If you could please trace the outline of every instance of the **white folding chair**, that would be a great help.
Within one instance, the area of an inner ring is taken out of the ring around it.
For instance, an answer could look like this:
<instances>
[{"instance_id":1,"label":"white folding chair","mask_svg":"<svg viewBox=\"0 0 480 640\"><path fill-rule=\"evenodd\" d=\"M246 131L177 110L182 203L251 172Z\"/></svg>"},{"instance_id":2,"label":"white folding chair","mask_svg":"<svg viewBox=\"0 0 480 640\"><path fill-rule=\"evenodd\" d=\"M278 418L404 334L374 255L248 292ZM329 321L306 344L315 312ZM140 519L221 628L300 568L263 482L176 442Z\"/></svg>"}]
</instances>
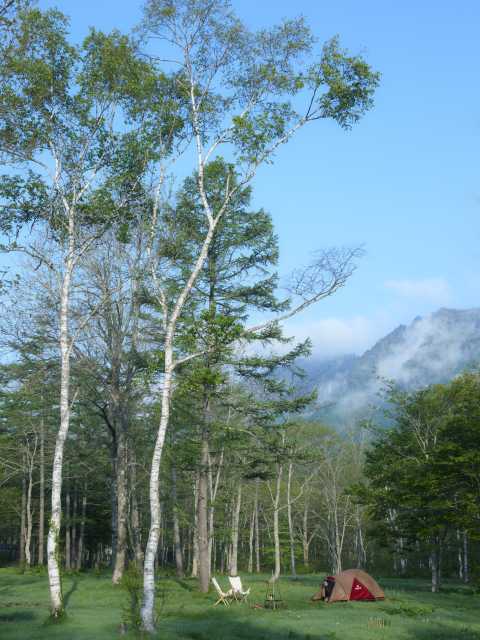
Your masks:
<instances>
[{"instance_id":1,"label":"white folding chair","mask_svg":"<svg viewBox=\"0 0 480 640\"><path fill-rule=\"evenodd\" d=\"M225 606L230 606L229 599L233 597L232 589L224 593L215 577L211 579L218 596L217 602L213 605L216 606L222 602Z\"/></svg>"},{"instance_id":2,"label":"white folding chair","mask_svg":"<svg viewBox=\"0 0 480 640\"><path fill-rule=\"evenodd\" d=\"M245 592L243 589L241 579L239 576L229 576L229 581L232 588L233 597L237 600L246 602L250 593L250 587Z\"/></svg>"}]
</instances>

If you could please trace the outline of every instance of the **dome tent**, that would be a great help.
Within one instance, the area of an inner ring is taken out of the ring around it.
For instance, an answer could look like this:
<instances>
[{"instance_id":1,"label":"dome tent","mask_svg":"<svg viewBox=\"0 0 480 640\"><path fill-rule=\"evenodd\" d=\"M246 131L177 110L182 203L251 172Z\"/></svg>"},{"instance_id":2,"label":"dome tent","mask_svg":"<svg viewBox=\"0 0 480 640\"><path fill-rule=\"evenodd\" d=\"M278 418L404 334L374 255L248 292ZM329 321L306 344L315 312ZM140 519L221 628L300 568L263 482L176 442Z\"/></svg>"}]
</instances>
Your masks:
<instances>
[{"instance_id":1,"label":"dome tent","mask_svg":"<svg viewBox=\"0 0 480 640\"><path fill-rule=\"evenodd\" d=\"M374 579L367 573L359 569L351 569L342 572L334 576L328 576L321 588L312 598L313 601L324 600L330 603L338 601L361 600L373 600L384 599L385 596L383 591Z\"/></svg>"}]
</instances>

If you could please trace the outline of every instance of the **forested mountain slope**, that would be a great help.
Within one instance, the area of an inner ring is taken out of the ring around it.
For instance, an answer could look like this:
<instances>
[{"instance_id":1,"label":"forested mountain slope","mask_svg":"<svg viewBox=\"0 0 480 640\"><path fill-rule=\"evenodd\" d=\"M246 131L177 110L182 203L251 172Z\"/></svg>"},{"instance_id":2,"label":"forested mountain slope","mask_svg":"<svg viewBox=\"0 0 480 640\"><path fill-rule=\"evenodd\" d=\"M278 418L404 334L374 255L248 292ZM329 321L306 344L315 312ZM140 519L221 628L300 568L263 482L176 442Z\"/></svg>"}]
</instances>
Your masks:
<instances>
[{"instance_id":1,"label":"forested mountain slope","mask_svg":"<svg viewBox=\"0 0 480 640\"><path fill-rule=\"evenodd\" d=\"M311 417L321 418L338 426L347 426L356 420L376 414L375 408L382 404L381 391L388 379L407 389L414 389L434 383L446 382L461 372L480 364L480 309L459 310L443 308L427 316L415 318L411 324L399 326L360 356L351 355L324 362L312 361L305 366L311 382L318 390L318 403Z\"/></svg>"}]
</instances>

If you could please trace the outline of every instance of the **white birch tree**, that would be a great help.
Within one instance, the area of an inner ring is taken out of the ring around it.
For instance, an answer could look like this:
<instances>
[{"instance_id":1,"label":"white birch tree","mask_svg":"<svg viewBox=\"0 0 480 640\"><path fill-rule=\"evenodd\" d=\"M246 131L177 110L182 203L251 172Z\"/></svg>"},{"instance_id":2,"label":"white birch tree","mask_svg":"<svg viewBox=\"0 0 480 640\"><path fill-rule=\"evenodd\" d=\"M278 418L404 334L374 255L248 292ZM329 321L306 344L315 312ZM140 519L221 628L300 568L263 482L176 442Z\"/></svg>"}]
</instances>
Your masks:
<instances>
[{"instance_id":1,"label":"white birch tree","mask_svg":"<svg viewBox=\"0 0 480 640\"><path fill-rule=\"evenodd\" d=\"M154 565L160 531L159 472L169 419L171 390L176 366L198 354L177 352L177 332L179 319L204 264L217 226L224 216L231 199L252 180L260 166L271 161L275 152L306 124L326 118L334 119L342 128L350 128L370 106L378 77L361 57L349 55L341 49L336 38L328 42L317 60L313 59L313 37L302 19L287 21L271 29L255 33L249 32L232 12L229 2L222 0L150 0L146 3L143 29L146 39L150 36L162 42L162 57L176 67L175 76L180 91L188 100L185 126L192 145L198 179L198 193L202 203L207 227L203 241L180 290L171 301L157 262L152 263L152 287L162 313L164 363L162 377L161 416L152 458L150 489L151 522L145 556L142 616L144 630L154 631ZM217 207L207 197L204 180L206 163L223 150L234 157L236 169L241 177L235 184L227 176L224 187L224 197ZM165 170L160 168L152 214L152 228L156 225ZM297 307L299 311L325 295L315 286ZM260 332L264 327L251 328Z\"/></svg>"},{"instance_id":2,"label":"white birch tree","mask_svg":"<svg viewBox=\"0 0 480 640\"><path fill-rule=\"evenodd\" d=\"M23 252L36 261L37 267L46 267L54 273L58 294L58 346L60 354L60 421L53 458L51 511L47 547L52 616L59 619L64 612L59 563L59 546L63 456L70 423L71 406L70 371L72 350L79 330L71 331L71 307L75 273L85 257L97 244L103 233L118 218L128 219L132 195L138 187L139 174L146 163L144 147L137 144L138 131L122 118L134 101L139 84L155 79L147 63L140 61L128 39L117 33L107 36L93 29L80 48L68 44L67 19L57 10L42 12L35 9L21 13L18 37L0 63L0 75L3 90L0 100L0 155L14 167L14 171L2 176L0 184L2 203L2 231L10 234L12 241L3 249ZM42 244L32 242L24 228L26 224L39 226L42 234Z\"/></svg>"}]
</instances>

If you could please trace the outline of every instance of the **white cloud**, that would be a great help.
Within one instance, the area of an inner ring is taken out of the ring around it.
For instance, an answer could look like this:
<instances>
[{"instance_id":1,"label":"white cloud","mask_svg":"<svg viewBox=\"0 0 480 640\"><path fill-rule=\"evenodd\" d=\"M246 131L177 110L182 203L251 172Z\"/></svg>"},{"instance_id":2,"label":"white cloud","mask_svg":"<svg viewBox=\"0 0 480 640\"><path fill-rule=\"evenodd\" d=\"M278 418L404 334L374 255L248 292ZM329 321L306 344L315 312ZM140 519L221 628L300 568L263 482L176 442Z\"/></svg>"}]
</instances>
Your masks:
<instances>
[{"instance_id":1,"label":"white cloud","mask_svg":"<svg viewBox=\"0 0 480 640\"><path fill-rule=\"evenodd\" d=\"M389 289L401 296L411 298L419 298L440 304L444 304L450 301L451 295L450 287L447 281L443 278L426 278L415 280L404 279L398 280L390 280L385 282L385 286Z\"/></svg>"},{"instance_id":2,"label":"white cloud","mask_svg":"<svg viewBox=\"0 0 480 640\"><path fill-rule=\"evenodd\" d=\"M349 318L330 317L304 322L292 322L287 324L285 328L285 335L294 335L298 341L308 337L312 340L314 356L324 359L350 353L360 354L371 346L380 337L385 333L385 325L383 321L377 322L363 316L356 316Z\"/></svg>"}]
</instances>

